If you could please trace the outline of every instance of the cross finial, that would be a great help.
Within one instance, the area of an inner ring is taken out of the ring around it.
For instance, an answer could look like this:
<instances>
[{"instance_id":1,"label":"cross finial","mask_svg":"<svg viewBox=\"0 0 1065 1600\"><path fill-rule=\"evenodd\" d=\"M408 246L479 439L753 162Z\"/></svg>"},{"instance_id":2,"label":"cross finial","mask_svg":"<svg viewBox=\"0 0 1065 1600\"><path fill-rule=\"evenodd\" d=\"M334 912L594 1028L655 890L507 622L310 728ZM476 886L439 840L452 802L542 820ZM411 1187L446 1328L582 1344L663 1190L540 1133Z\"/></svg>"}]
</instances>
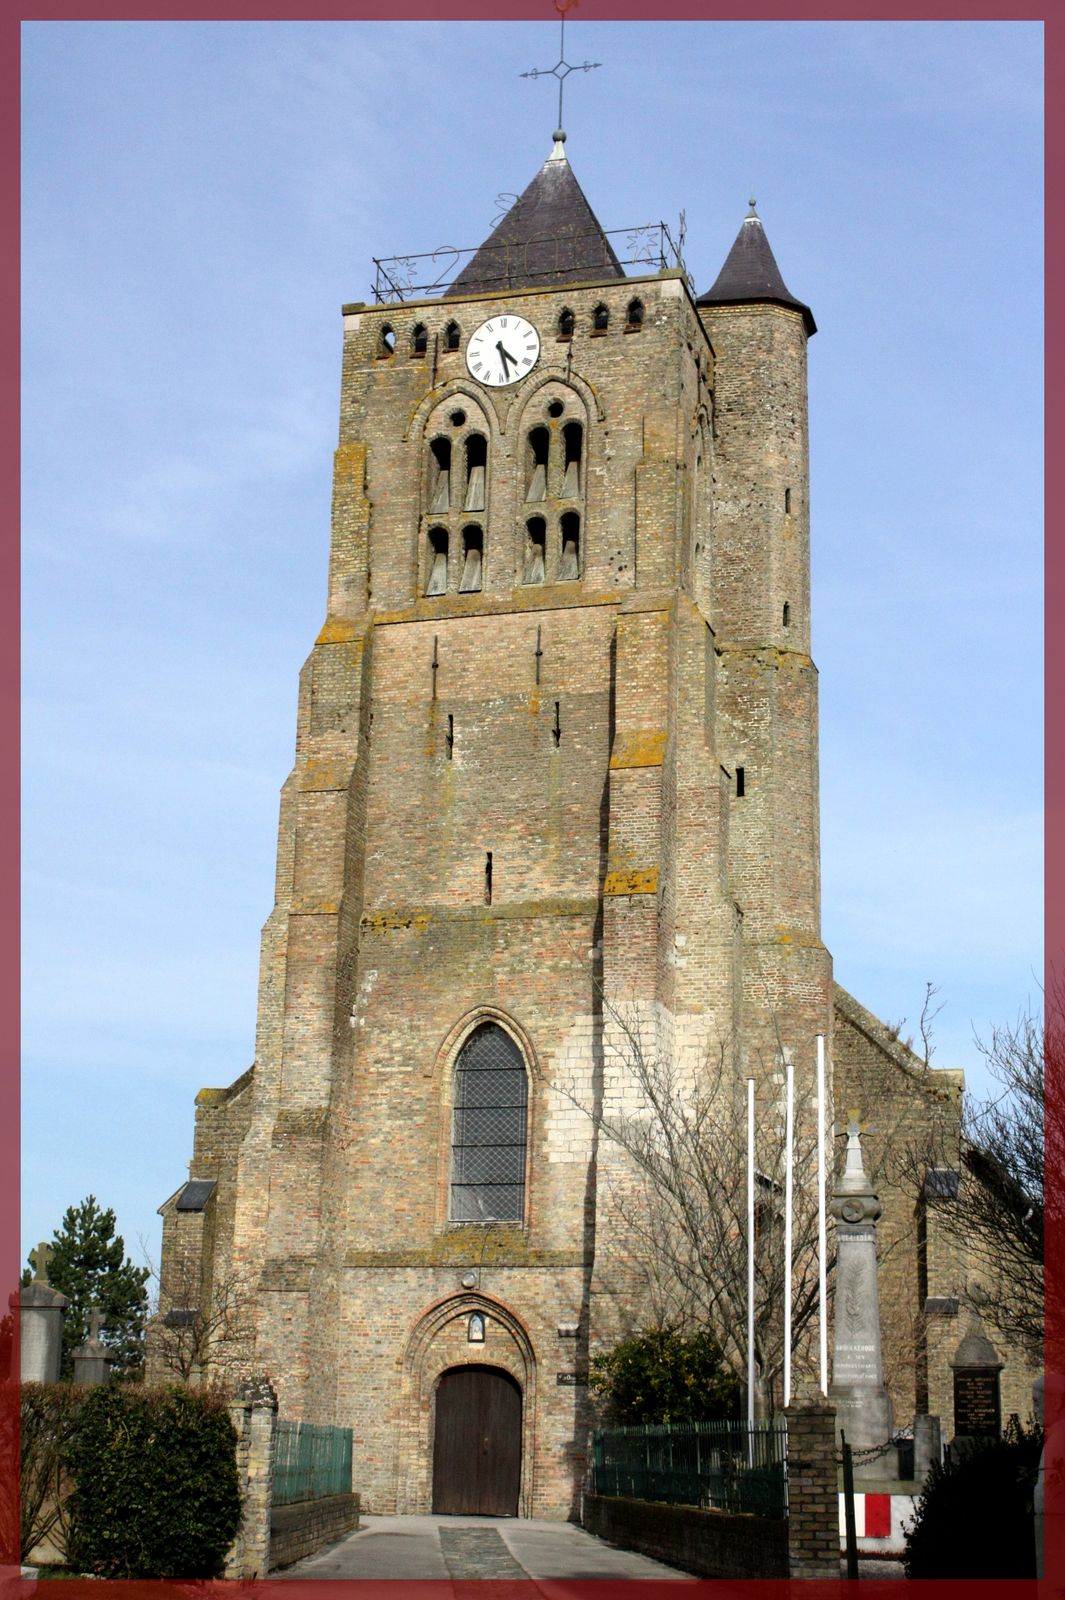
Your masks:
<instances>
[{"instance_id":1,"label":"cross finial","mask_svg":"<svg viewBox=\"0 0 1065 1600\"><path fill-rule=\"evenodd\" d=\"M48 1285L48 1264L54 1252L51 1245L42 1241L35 1249L30 1252L28 1258L34 1269L34 1281Z\"/></svg>"},{"instance_id":2,"label":"cross finial","mask_svg":"<svg viewBox=\"0 0 1065 1600\"><path fill-rule=\"evenodd\" d=\"M90 1309L88 1337L90 1341L98 1341L104 1322L104 1313L95 1305Z\"/></svg>"},{"instance_id":3,"label":"cross finial","mask_svg":"<svg viewBox=\"0 0 1065 1600\"><path fill-rule=\"evenodd\" d=\"M554 0L554 6L560 17L560 44L559 59L555 66L549 69L532 69L520 75L524 78L536 78L543 75L555 75L559 85L559 94L557 128L554 135L556 148L564 143L566 136L563 124L563 94L565 78L573 71L581 71L586 72L600 66L598 62L594 63L586 61L582 64L570 64L566 62L564 51L564 36L566 13L578 4L578 0Z\"/></svg>"}]
</instances>

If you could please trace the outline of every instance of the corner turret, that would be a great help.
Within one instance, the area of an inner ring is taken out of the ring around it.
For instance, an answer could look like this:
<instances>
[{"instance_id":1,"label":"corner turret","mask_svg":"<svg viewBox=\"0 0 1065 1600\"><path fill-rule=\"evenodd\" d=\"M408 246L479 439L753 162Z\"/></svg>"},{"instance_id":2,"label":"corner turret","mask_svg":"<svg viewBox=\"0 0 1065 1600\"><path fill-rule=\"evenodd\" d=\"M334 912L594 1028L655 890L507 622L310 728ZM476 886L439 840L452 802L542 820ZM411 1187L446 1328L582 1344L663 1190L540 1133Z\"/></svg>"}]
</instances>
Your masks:
<instances>
[{"instance_id":1,"label":"corner turret","mask_svg":"<svg viewBox=\"0 0 1065 1600\"><path fill-rule=\"evenodd\" d=\"M749 203L749 211L715 282L697 301L698 306L724 306L757 303L779 304L800 311L808 337L817 332L811 309L791 294L785 285L752 197Z\"/></svg>"}]
</instances>

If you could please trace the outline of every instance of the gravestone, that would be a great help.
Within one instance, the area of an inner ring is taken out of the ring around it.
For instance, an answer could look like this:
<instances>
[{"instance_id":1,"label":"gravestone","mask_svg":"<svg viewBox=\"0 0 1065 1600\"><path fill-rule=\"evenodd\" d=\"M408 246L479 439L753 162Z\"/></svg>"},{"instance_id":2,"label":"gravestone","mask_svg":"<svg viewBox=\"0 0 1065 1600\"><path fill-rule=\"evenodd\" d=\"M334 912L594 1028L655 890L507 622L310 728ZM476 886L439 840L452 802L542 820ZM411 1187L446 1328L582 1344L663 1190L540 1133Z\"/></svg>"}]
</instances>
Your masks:
<instances>
[{"instance_id":1,"label":"gravestone","mask_svg":"<svg viewBox=\"0 0 1065 1600\"><path fill-rule=\"evenodd\" d=\"M923 1483L934 1463L940 1463L942 1459L942 1450L940 1418L934 1415L918 1414L914 1421L914 1460L913 1477L916 1482Z\"/></svg>"},{"instance_id":2,"label":"gravestone","mask_svg":"<svg viewBox=\"0 0 1065 1600\"><path fill-rule=\"evenodd\" d=\"M853 1116L849 1125L845 1168L834 1189L829 1211L836 1220L837 1251L833 1369L829 1393L837 1413L837 1438L841 1431L854 1452L855 1480L894 1479L898 1474L897 1452L890 1444L893 1428L891 1400L883 1380L876 1247L876 1222L883 1210L864 1169L859 1126Z\"/></svg>"},{"instance_id":3,"label":"gravestone","mask_svg":"<svg viewBox=\"0 0 1065 1600\"><path fill-rule=\"evenodd\" d=\"M87 1339L73 1354L73 1374L75 1384L86 1386L100 1385L109 1381L114 1360L100 1337L103 1321L103 1314L96 1306L90 1311L90 1325Z\"/></svg>"},{"instance_id":4,"label":"gravestone","mask_svg":"<svg viewBox=\"0 0 1065 1600\"><path fill-rule=\"evenodd\" d=\"M978 1310L971 1306L969 1326L950 1363L953 1372L954 1408L954 1437L951 1447L974 1441L999 1437L1001 1430L1001 1407L999 1385L999 1375L1004 1364L984 1332Z\"/></svg>"},{"instance_id":5,"label":"gravestone","mask_svg":"<svg viewBox=\"0 0 1065 1600\"><path fill-rule=\"evenodd\" d=\"M63 1319L69 1304L68 1299L47 1282L47 1265L53 1249L45 1243L41 1243L29 1254L35 1275L33 1281L18 1291L20 1326L20 1377L22 1382L52 1383L59 1380L62 1353Z\"/></svg>"}]
</instances>

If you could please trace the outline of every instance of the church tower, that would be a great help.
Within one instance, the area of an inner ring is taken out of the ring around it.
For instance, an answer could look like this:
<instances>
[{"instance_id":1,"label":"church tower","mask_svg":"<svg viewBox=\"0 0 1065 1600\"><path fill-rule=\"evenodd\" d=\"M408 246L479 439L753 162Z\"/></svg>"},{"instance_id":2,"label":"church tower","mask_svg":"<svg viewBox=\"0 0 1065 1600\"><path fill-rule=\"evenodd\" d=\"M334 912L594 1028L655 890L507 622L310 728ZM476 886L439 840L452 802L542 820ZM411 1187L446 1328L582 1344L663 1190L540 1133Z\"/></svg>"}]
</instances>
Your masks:
<instances>
[{"instance_id":1,"label":"church tower","mask_svg":"<svg viewBox=\"0 0 1065 1600\"><path fill-rule=\"evenodd\" d=\"M589 1354L640 1326L647 1313L617 1197L632 1176L602 1130L633 1101L625 1049L652 1050L683 1074L715 1059L739 1094L749 1074L774 1099L789 1050L809 1087L815 1034L832 1030L831 962L820 941L816 675L810 656L806 350L814 318L785 288L754 206L713 288L696 300L680 261L621 262L576 181L561 134L527 190L444 291L389 291L376 303L347 304L326 616L301 677L295 766L282 792L275 905L264 930L255 1065L227 1090L201 1090L190 1182L164 1207L164 1292L176 1310L228 1282L250 1308L255 1364L277 1383L283 1415L352 1427L362 1500L372 1511L485 1510L568 1517L576 1509L587 1458ZM493 1437L490 1472L470 1467L472 1428Z\"/></svg>"}]
</instances>

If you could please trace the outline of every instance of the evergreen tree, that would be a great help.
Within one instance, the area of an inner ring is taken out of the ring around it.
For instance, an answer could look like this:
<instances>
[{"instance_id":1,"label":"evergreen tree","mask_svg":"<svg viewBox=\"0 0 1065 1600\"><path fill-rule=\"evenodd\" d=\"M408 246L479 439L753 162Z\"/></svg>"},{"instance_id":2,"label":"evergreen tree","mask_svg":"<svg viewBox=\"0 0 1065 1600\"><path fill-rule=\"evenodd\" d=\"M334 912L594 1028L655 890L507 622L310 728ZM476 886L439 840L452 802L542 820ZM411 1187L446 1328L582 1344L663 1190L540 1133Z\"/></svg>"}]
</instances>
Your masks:
<instances>
[{"instance_id":1,"label":"evergreen tree","mask_svg":"<svg viewBox=\"0 0 1065 1600\"><path fill-rule=\"evenodd\" d=\"M611 1422L622 1425L651 1424L729 1419L739 1416L740 1385L725 1363L721 1348L709 1329L686 1331L678 1327L665 1327L640 1333L615 1345L611 1350L591 1357L591 1387L605 1399Z\"/></svg>"},{"instance_id":2,"label":"evergreen tree","mask_svg":"<svg viewBox=\"0 0 1065 1600\"><path fill-rule=\"evenodd\" d=\"M124 1239L115 1232L116 1217L112 1209L101 1210L92 1194L76 1207L68 1208L61 1227L53 1235L47 1269L48 1282L71 1301L64 1318L61 1377L73 1377L73 1353L88 1337L90 1309L97 1306L103 1317L100 1339L108 1348L115 1365L113 1371L134 1374L142 1365L148 1296L145 1285L150 1269L137 1267L125 1255ZM32 1280L33 1273L28 1267L22 1276L24 1286Z\"/></svg>"}]
</instances>

